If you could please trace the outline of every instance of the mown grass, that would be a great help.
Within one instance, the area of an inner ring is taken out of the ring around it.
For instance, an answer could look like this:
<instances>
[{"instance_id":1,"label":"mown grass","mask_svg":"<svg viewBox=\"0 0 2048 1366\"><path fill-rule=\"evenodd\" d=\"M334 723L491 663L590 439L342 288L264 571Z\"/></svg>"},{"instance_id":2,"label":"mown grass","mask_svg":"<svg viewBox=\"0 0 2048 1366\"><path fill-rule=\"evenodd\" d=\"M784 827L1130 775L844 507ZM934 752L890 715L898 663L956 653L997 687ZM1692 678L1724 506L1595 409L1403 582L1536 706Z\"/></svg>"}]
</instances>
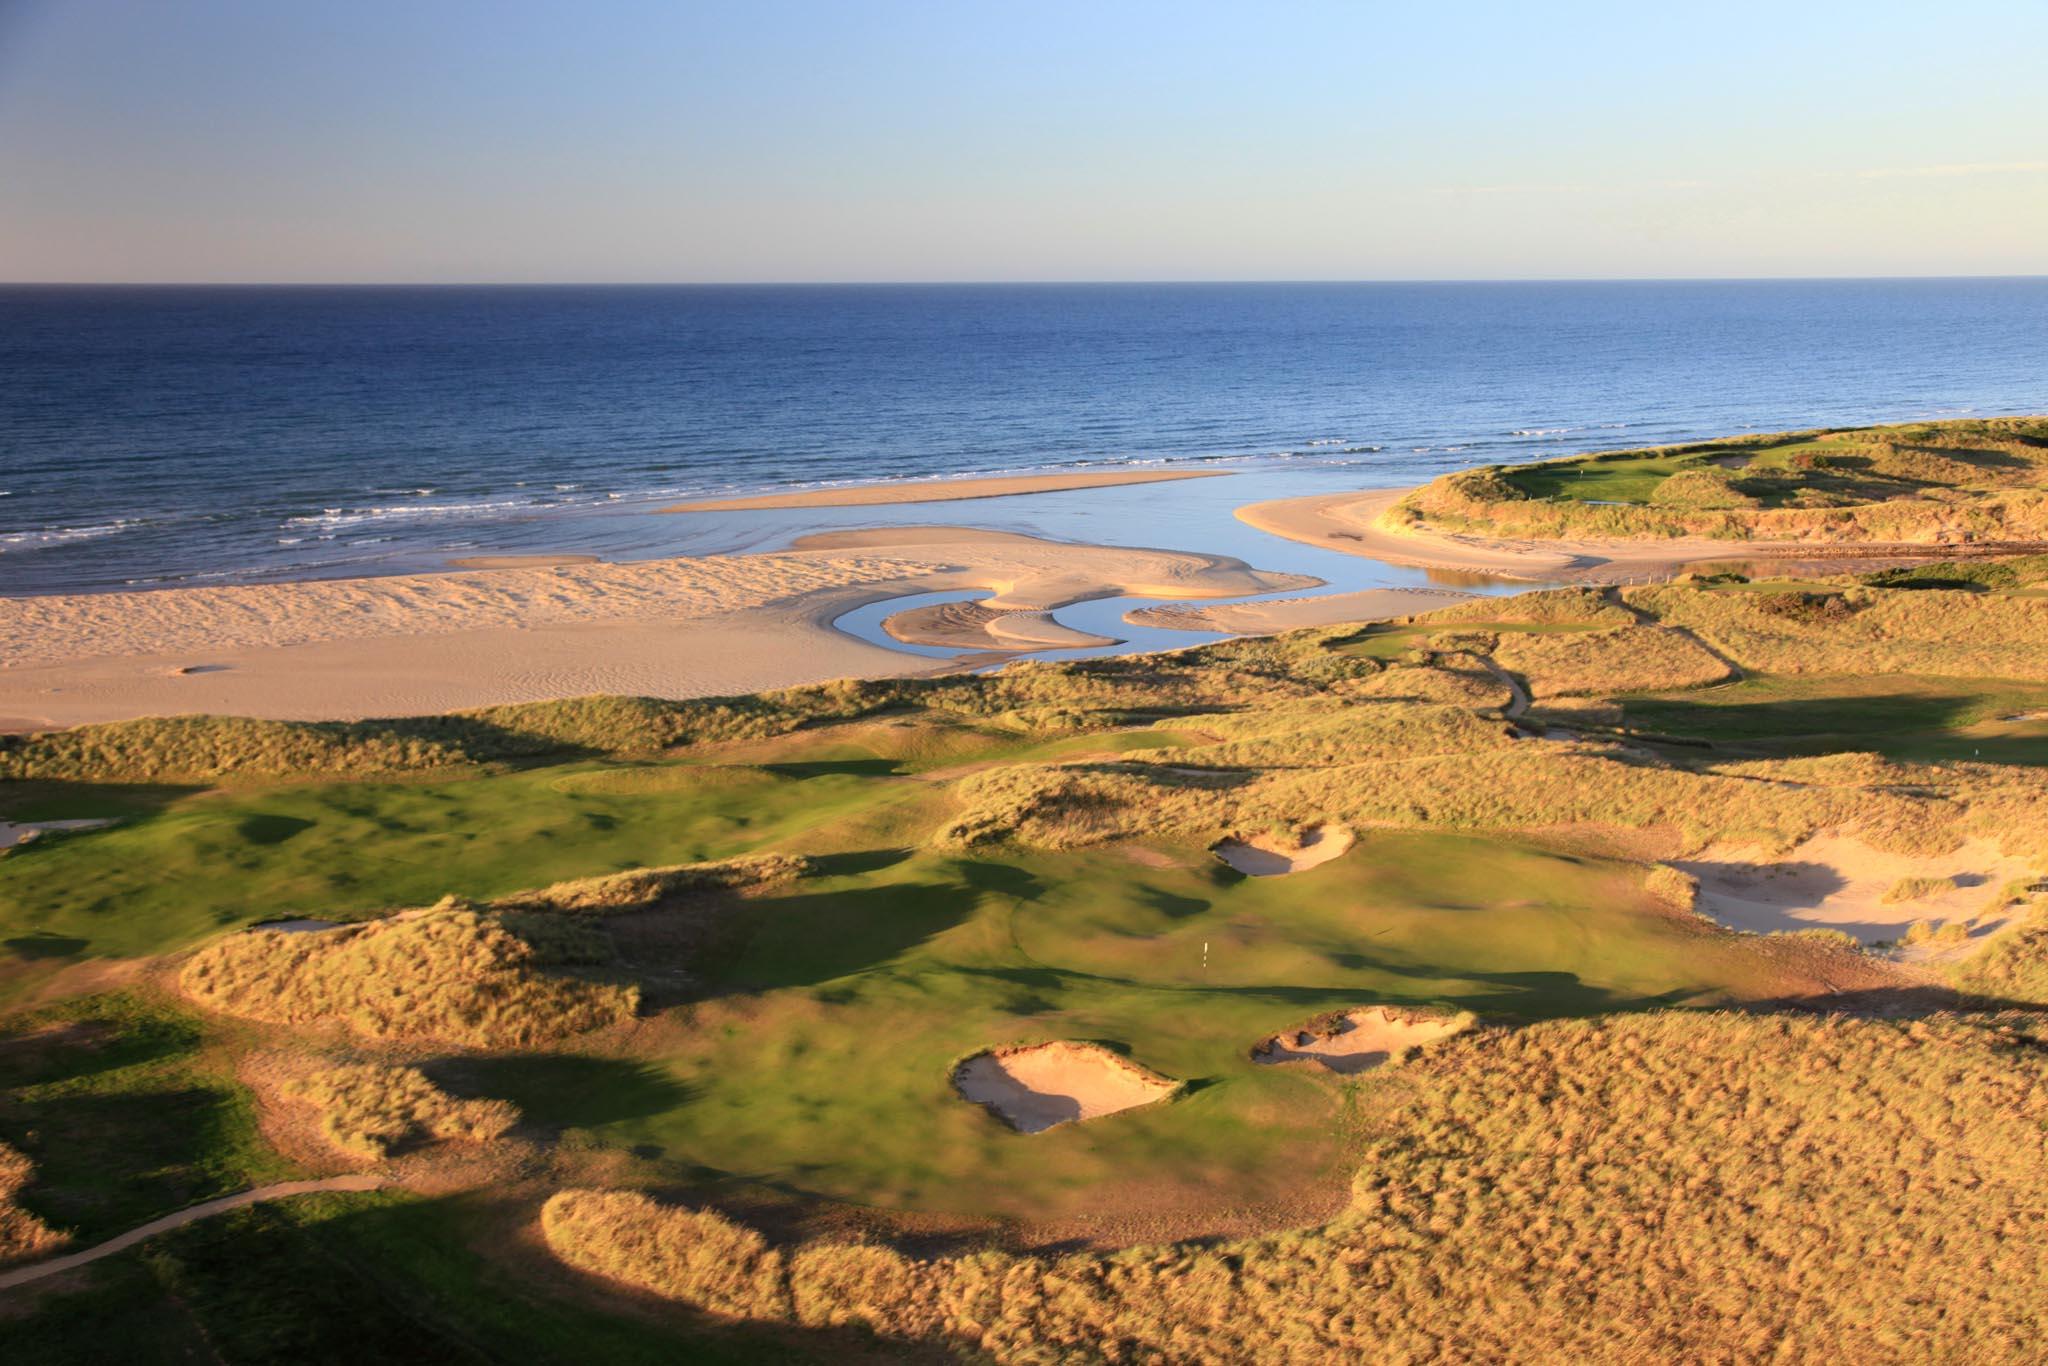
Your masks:
<instances>
[{"instance_id":1,"label":"mown grass","mask_svg":"<svg viewBox=\"0 0 2048 1366\"><path fill-rule=\"evenodd\" d=\"M1816 754L1854 747L1905 760L1966 759L2034 765L2048 762L2048 717L2034 721L2009 719L2048 710L2048 684L1898 674L1763 676L1712 689L1623 698L1625 725L1633 730L1688 737L1770 753Z\"/></svg>"},{"instance_id":2,"label":"mown grass","mask_svg":"<svg viewBox=\"0 0 2048 1366\"><path fill-rule=\"evenodd\" d=\"M0 942L45 942L44 958L121 957L164 952L224 928L300 914L346 917L393 907L430 904L448 893L481 900L608 870L671 865L750 854L879 801L918 799L924 791L841 770L794 774L754 767L586 762L436 781L340 783L185 798L115 827L23 849L0 859Z\"/></svg>"},{"instance_id":3,"label":"mown grass","mask_svg":"<svg viewBox=\"0 0 2048 1366\"><path fill-rule=\"evenodd\" d=\"M0 1052L0 1137L34 1163L33 1177L17 1198L24 1207L85 1245L173 1209L289 1175L291 1170L259 1137L253 1100L233 1074L233 1057L204 1018L139 993L85 996L9 1020Z\"/></svg>"},{"instance_id":4,"label":"mown grass","mask_svg":"<svg viewBox=\"0 0 2048 1366\"><path fill-rule=\"evenodd\" d=\"M546 1059L495 1064L487 1084L542 1122L565 1122L610 1145L660 1152L667 1161L864 1204L1014 1218L1124 1217L1203 1204L1223 1184L1242 1205L1285 1205L1298 1182L1335 1171L1336 1091L1316 1079L1251 1063L1255 1042L1324 1012L1369 1002L1451 1006L1522 1018L1765 997L1787 990L1788 978L1703 922L1672 916L1646 892L1635 866L1450 835L1373 834L1343 860L1285 879L1244 879L1198 849L1175 850L1181 867L1145 868L1119 852L963 860L923 856L859 877L823 879L748 903L745 947L719 969L676 1046L648 1061L676 1099L579 1126L593 1099L579 1090L520 1083L522 1069L559 1070ZM949 1089L952 1062L983 1047L1051 1038L1096 1040L1192 1088L1170 1104L1021 1139Z\"/></svg>"},{"instance_id":5,"label":"mown grass","mask_svg":"<svg viewBox=\"0 0 2048 1366\"><path fill-rule=\"evenodd\" d=\"M1486 467L1445 474L1401 501L1388 515L1397 523L1512 537L1664 538L1691 535L1732 539L1897 542L1970 541L2038 542L2048 537L2048 418L1961 421L1754 436L1686 446L1596 453L1526 466Z\"/></svg>"}]
</instances>

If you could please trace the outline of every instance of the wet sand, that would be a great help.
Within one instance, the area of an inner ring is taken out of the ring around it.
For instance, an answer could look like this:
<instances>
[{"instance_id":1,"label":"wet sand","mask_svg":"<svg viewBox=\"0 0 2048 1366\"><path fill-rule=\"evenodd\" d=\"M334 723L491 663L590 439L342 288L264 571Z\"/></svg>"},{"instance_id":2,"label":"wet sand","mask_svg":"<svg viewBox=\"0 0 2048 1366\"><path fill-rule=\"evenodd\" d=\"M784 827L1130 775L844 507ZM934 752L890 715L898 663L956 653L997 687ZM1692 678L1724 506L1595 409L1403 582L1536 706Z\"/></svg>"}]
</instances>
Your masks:
<instances>
[{"instance_id":1,"label":"wet sand","mask_svg":"<svg viewBox=\"0 0 2048 1366\"><path fill-rule=\"evenodd\" d=\"M1476 595L1453 589L1422 588L1414 589L1374 589L1317 596L1209 606L1168 604L1138 609L1125 615L1135 625L1202 632L1219 631L1242 635L1261 635L1306 628L1388 620L1435 610Z\"/></svg>"},{"instance_id":2,"label":"wet sand","mask_svg":"<svg viewBox=\"0 0 2048 1366\"><path fill-rule=\"evenodd\" d=\"M1215 477L1235 473L1227 470L1197 471L1129 470L880 483L684 502L661 508L662 512L677 513L824 507L874 506L978 499L1026 494Z\"/></svg>"}]
</instances>

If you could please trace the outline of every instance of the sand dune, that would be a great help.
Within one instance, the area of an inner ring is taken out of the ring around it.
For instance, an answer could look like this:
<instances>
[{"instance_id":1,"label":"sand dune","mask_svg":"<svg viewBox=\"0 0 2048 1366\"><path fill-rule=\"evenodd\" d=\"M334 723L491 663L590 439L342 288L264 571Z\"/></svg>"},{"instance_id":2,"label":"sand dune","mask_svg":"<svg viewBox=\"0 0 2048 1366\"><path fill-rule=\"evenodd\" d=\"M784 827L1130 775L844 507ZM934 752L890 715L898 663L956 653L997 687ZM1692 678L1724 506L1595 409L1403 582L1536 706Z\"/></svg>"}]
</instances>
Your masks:
<instances>
[{"instance_id":1,"label":"sand dune","mask_svg":"<svg viewBox=\"0 0 2048 1366\"><path fill-rule=\"evenodd\" d=\"M882 483L683 502L662 508L661 512L674 513L820 507L870 506L965 500L1221 476L1235 472L1223 470L1200 471L1125 470Z\"/></svg>"}]
</instances>

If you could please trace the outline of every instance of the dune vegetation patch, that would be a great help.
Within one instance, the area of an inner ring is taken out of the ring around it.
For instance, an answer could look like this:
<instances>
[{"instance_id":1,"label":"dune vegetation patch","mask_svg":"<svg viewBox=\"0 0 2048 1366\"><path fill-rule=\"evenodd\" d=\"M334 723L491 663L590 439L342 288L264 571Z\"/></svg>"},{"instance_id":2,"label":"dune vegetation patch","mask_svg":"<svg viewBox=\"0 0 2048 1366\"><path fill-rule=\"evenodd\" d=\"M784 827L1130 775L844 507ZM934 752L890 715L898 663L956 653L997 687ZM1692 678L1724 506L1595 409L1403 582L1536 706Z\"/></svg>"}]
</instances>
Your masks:
<instances>
[{"instance_id":1,"label":"dune vegetation patch","mask_svg":"<svg viewBox=\"0 0 2048 1366\"><path fill-rule=\"evenodd\" d=\"M52 1228L18 1202L18 1196L34 1177L34 1166L28 1157L4 1142L0 1142L0 1266L46 1254L69 1241L68 1235Z\"/></svg>"},{"instance_id":2,"label":"dune vegetation patch","mask_svg":"<svg viewBox=\"0 0 2048 1366\"><path fill-rule=\"evenodd\" d=\"M729 892L780 885L804 876L811 867L810 860L790 854L763 854L709 862L638 869L566 881L492 901L489 908L569 914L617 914L650 909L673 899L717 892Z\"/></svg>"},{"instance_id":3,"label":"dune vegetation patch","mask_svg":"<svg viewBox=\"0 0 2048 1366\"><path fill-rule=\"evenodd\" d=\"M599 965L611 956L608 938L567 918L532 915L502 918L457 905L412 912L317 933L282 933L258 928L222 937L194 954L179 976L182 989L194 1002L220 1012L269 1023L295 1025L338 1023L369 1037L440 1040L475 1047L522 1047L581 1033L633 1017L640 999L637 987L563 974L549 969Z\"/></svg>"},{"instance_id":4,"label":"dune vegetation patch","mask_svg":"<svg viewBox=\"0 0 2048 1366\"><path fill-rule=\"evenodd\" d=\"M1179 1084L1151 1072L1098 1045L1062 1041L985 1051L960 1062L953 1072L952 1084L962 1097L987 1109L1021 1133L1035 1134L1065 1123L1089 1120L1152 1103L1175 1093Z\"/></svg>"},{"instance_id":5,"label":"dune vegetation patch","mask_svg":"<svg viewBox=\"0 0 2048 1366\"><path fill-rule=\"evenodd\" d=\"M1308 870L1340 857L1352 847L1355 835L1343 825L1313 827L1292 839L1268 835L1224 839L1213 849L1218 858L1238 872L1251 876L1279 876Z\"/></svg>"},{"instance_id":6,"label":"dune vegetation patch","mask_svg":"<svg viewBox=\"0 0 2048 1366\"><path fill-rule=\"evenodd\" d=\"M1469 1014L1418 1013L1379 1006L1347 1011L1271 1037L1252 1049L1252 1060L1261 1064L1311 1063L1345 1076L1367 1071L1465 1030L1474 1020Z\"/></svg>"},{"instance_id":7,"label":"dune vegetation patch","mask_svg":"<svg viewBox=\"0 0 2048 1366\"><path fill-rule=\"evenodd\" d=\"M320 1113L319 1128L328 1141L351 1156L380 1160L417 1145L446 1140L486 1142L506 1134L519 1120L518 1108L501 1100L456 1098L443 1091L416 1068L372 1063L348 1063L319 1067L281 1088L285 1097L314 1107Z\"/></svg>"}]
</instances>

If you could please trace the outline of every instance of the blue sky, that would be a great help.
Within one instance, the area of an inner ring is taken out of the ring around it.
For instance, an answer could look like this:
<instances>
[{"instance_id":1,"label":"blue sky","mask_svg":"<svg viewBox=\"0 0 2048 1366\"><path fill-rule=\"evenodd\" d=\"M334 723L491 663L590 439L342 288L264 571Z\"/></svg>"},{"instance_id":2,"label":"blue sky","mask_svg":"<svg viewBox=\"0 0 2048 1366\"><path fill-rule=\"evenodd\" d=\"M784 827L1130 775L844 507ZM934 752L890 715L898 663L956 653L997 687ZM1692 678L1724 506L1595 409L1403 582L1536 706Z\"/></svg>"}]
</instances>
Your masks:
<instances>
[{"instance_id":1,"label":"blue sky","mask_svg":"<svg viewBox=\"0 0 2048 1366\"><path fill-rule=\"evenodd\" d=\"M2033 69L2048 46L2048 3L1507 4L887 3L384 0L0 0L0 279L268 281L1386 279L2048 273L2048 87Z\"/></svg>"}]
</instances>

